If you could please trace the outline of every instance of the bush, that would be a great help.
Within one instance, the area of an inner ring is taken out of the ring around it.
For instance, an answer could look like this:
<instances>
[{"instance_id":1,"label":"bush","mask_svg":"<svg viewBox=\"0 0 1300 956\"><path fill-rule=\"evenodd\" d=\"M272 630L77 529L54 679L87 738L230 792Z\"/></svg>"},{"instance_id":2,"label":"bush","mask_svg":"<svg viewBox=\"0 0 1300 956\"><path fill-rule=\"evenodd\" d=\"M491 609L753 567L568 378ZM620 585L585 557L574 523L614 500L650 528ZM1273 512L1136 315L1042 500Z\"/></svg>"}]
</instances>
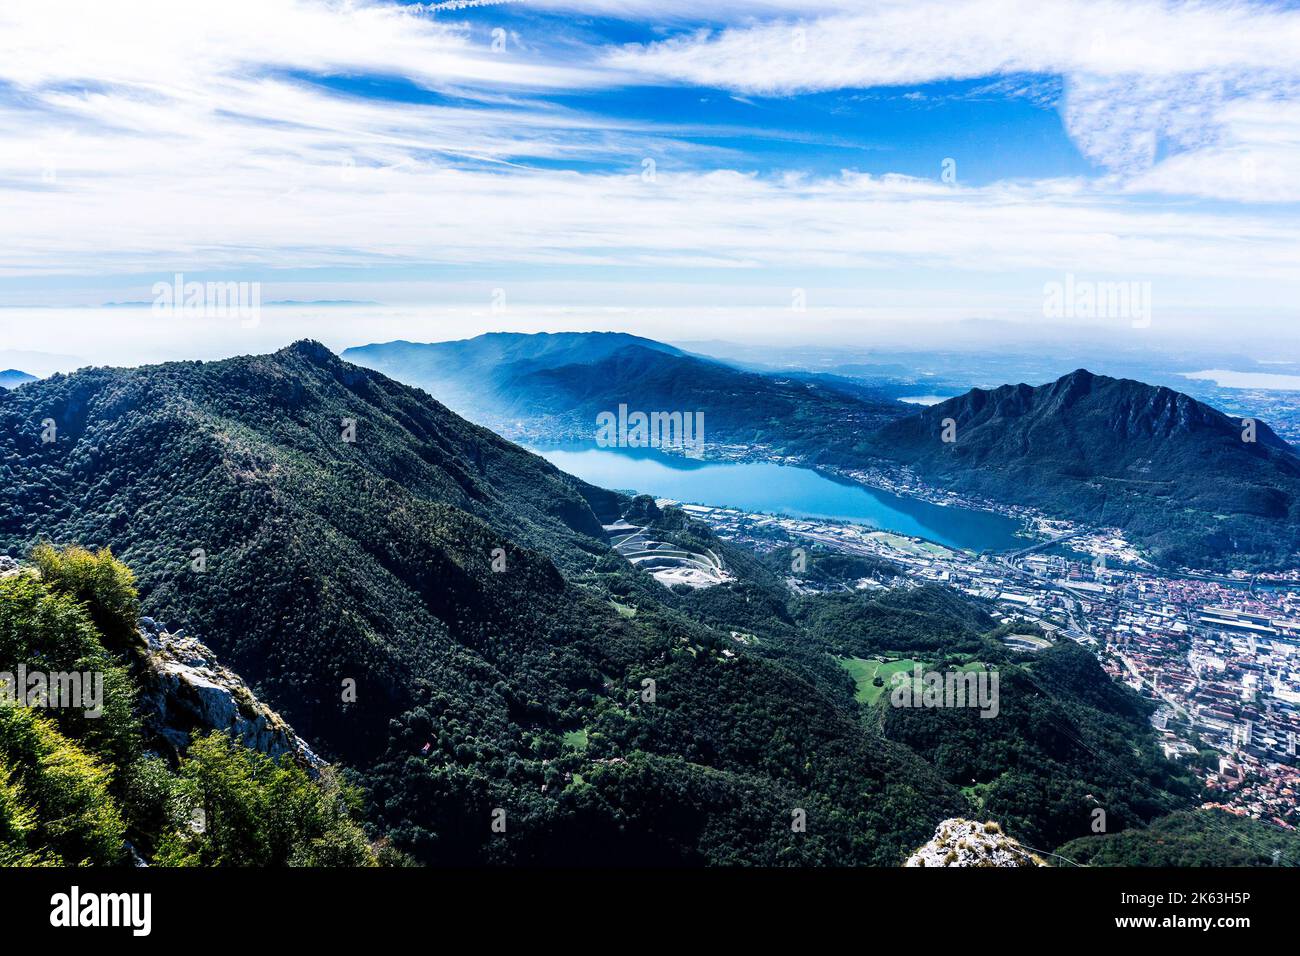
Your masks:
<instances>
[{"instance_id":1,"label":"bush","mask_svg":"<svg viewBox=\"0 0 1300 956\"><path fill-rule=\"evenodd\" d=\"M110 649L123 650L139 647L138 631L139 600L131 570L124 564L116 560L107 547L95 553L76 545L61 551L43 542L33 550L31 558L38 568L42 579L52 589L85 604L94 623Z\"/></svg>"},{"instance_id":2,"label":"bush","mask_svg":"<svg viewBox=\"0 0 1300 956\"><path fill-rule=\"evenodd\" d=\"M32 553L41 575L19 574L0 579L0 671L15 671L20 662L32 670L103 674L103 714L93 719L77 706L38 711L16 701L0 704L0 866L127 864L127 838L137 851L157 865L375 866L376 857L355 821L361 799L356 790L342 785L327 767L316 781L287 757L278 764L217 732L197 738L176 769L159 755L144 754L140 721L133 711L137 688L129 669L112 650L144 650L137 639L138 603L131 572L105 549L96 554L75 547L60 551L43 544Z\"/></svg>"},{"instance_id":3,"label":"bush","mask_svg":"<svg viewBox=\"0 0 1300 956\"><path fill-rule=\"evenodd\" d=\"M135 686L126 669L105 648L85 606L69 595L52 593L43 583L23 574L0 580L0 672L16 673L19 663L31 669L52 672L61 671L102 675L102 715L88 718L83 709L74 707L51 708L48 713L63 734L74 739L91 752L116 764L124 764L135 758L140 746L140 725L134 714Z\"/></svg>"},{"instance_id":4,"label":"bush","mask_svg":"<svg viewBox=\"0 0 1300 956\"><path fill-rule=\"evenodd\" d=\"M111 769L58 732L53 722L29 709L6 704L0 706L0 761L9 768L5 775L10 802L21 792L36 816L29 822L22 812L11 812L10 827L23 837L22 844L5 841L12 852L23 845L46 848L66 865L104 865L119 862L124 854L125 825L109 790L112 779Z\"/></svg>"},{"instance_id":5,"label":"bush","mask_svg":"<svg viewBox=\"0 0 1300 956\"><path fill-rule=\"evenodd\" d=\"M242 747L216 730L206 736L196 735L179 771L202 812L203 825L183 851L177 846L169 847L169 863L192 862L207 866L375 866L375 856L352 817L359 800L355 792L339 783L331 771L325 771L316 783L286 754L278 765L265 755Z\"/></svg>"}]
</instances>

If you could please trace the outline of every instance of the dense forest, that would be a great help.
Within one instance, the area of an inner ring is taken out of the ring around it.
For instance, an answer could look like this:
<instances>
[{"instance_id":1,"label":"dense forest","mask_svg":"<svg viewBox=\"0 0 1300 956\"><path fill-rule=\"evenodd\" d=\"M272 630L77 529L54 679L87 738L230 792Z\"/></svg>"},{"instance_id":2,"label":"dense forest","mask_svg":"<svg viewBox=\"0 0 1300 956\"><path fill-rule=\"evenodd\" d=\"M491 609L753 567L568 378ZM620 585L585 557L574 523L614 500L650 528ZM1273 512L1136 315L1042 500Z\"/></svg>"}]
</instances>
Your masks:
<instances>
[{"instance_id":1,"label":"dense forest","mask_svg":"<svg viewBox=\"0 0 1300 956\"><path fill-rule=\"evenodd\" d=\"M47 701L12 686L0 706L0 866L125 865L145 861L164 866L352 866L377 864L378 857L354 818L360 815L359 793L328 767L313 774L286 755L278 763L236 743L219 731L197 736L176 760L161 755L168 750L149 738L137 707L143 651L139 645L137 596L130 570L106 553L41 548L32 566L0 577L0 670L12 680L19 664L46 674L73 672L103 674L102 714L90 715L85 708L46 705Z\"/></svg>"},{"instance_id":2,"label":"dense forest","mask_svg":"<svg viewBox=\"0 0 1300 956\"><path fill-rule=\"evenodd\" d=\"M1176 812L1160 819L1147 828L1071 841L1059 848L1059 853L1080 865L1111 866L1223 867L1228 866L1300 866L1300 835L1262 822L1214 810Z\"/></svg>"},{"instance_id":3,"label":"dense forest","mask_svg":"<svg viewBox=\"0 0 1300 956\"><path fill-rule=\"evenodd\" d=\"M1090 835L1091 808L1104 803L1116 829L1141 826L1193 800L1189 781L1155 753L1144 705L1124 688L1112 686L1091 657L1069 646L1024 661L992 638L995 626L979 603L942 587L795 597L772 561L729 545L679 511L592 488L450 412L423 393L342 361L312 342L271 355L130 370L85 370L0 395L0 550L21 558L42 540L109 548L135 572L145 612L198 634L328 759L344 767L346 805L360 807L368 837L425 864L549 862L604 863L896 865L948 816L979 814L1038 848ZM153 767L153 824L132 817L136 754L115 752L101 785L141 847L158 855L173 781L233 780L254 790L237 812L279 818L257 789L320 786L217 741L198 742L177 767ZM862 698L846 663L913 658L928 667L996 669L1003 684L999 719L935 710L898 711ZM600 525L629 512L665 540L712 548L732 577L712 589L666 588L611 550ZM270 848L197 849L199 862L297 862L301 845L362 848L354 836L296 830L292 821L267 823ZM103 617L92 595L72 591L68 612L87 615L119 654L131 630L129 614ZM858 571L814 555L813 573L848 574ZM86 738L87 752L108 767L108 743ZM5 587L49 590L51 583L22 577ZM40 791L33 780L16 806L30 807ZM58 424L57 440L40 441L45 419ZM40 839L15 846L39 854Z\"/></svg>"}]
</instances>

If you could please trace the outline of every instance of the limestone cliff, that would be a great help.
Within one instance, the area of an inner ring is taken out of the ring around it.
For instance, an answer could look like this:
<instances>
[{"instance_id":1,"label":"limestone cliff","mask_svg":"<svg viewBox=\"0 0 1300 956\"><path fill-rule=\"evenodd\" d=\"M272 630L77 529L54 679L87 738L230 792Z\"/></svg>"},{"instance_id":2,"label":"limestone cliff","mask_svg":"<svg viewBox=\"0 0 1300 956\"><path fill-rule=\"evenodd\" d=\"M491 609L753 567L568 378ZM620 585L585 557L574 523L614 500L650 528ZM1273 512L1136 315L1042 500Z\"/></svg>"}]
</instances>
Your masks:
<instances>
[{"instance_id":1,"label":"limestone cliff","mask_svg":"<svg viewBox=\"0 0 1300 956\"><path fill-rule=\"evenodd\" d=\"M940 823L933 838L914 852L903 865L910 867L1026 867L1047 865L1041 858L1003 833L1000 826L993 822L982 823L958 818L951 818Z\"/></svg>"},{"instance_id":2,"label":"limestone cliff","mask_svg":"<svg viewBox=\"0 0 1300 956\"><path fill-rule=\"evenodd\" d=\"M215 729L233 734L243 745L276 758L290 752L312 769L324 763L277 713L257 699L239 675L219 663L211 650L195 638L186 635L183 629L170 633L149 617L140 618L140 633L147 645L140 708L148 731L157 739L184 753L193 730L206 731Z\"/></svg>"}]
</instances>

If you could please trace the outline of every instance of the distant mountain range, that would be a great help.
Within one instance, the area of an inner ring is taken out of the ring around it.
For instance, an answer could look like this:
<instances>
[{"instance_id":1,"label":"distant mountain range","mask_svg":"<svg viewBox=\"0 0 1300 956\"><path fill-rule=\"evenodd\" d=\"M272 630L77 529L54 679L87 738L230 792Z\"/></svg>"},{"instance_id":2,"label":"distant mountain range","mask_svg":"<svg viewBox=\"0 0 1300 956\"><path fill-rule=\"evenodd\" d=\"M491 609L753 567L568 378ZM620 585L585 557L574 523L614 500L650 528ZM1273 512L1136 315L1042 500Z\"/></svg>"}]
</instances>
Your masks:
<instances>
[{"instance_id":1,"label":"distant mountain range","mask_svg":"<svg viewBox=\"0 0 1300 956\"><path fill-rule=\"evenodd\" d=\"M275 354L127 369L84 369L0 394L0 552L20 556L40 540L110 547L137 572L145 611L172 630L183 626L229 662L323 755L349 765L365 788L370 827L423 862L441 863L897 864L944 820L972 807L962 790L975 777L984 785L981 812L1033 846L1088 836L1088 807L1103 799L1114 827L1135 826L1188 802L1193 794L1158 756L1144 703L1105 676L1090 654L1069 644L1037 654L1030 670L994 638L982 607L946 588L796 599L779 574L676 511L592 487L451 412L422 392L341 360L317 343L300 342ZM1000 667L1004 687L999 721L982 721L977 713L863 713L841 658L883 653L888 647L936 662ZM717 555L729 577L710 589L666 588L613 551L601 526L625 515L649 526L653 539ZM1113 754L1104 767L1093 759L1097 748Z\"/></svg>"},{"instance_id":2,"label":"distant mountain range","mask_svg":"<svg viewBox=\"0 0 1300 956\"><path fill-rule=\"evenodd\" d=\"M0 370L0 388L7 389L13 388L31 381L36 381L37 377L28 373L15 369L9 369L5 370Z\"/></svg>"},{"instance_id":3,"label":"distant mountain range","mask_svg":"<svg viewBox=\"0 0 1300 956\"><path fill-rule=\"evenodd\" d=\"M858 449L879 426L908 412L910 408L852 380L803 372L775 375L745 371L716 360L691 355L668 345L621 333L568 333L533 335L496 333L458 342L423 344L401 342L347 349L343 357L429 391L472 418L514 437L532 435L540 422L547 438L589 442L595 434L596 415L627 405L630 410L702 413L708 442L767 446L773 454L801 456L813 462L838 460Z\"/></svg>"},{"instance_id":4,"label":"distant mountain range","mask_svg":"<svg viewBox=\"0 0 1300 956\"><path fill-rule=\"evenodd\" d=\"M591 441L597 415L625 404L636 411L703 411L708 442L757 446L770 456L794 456L809 464L852 469L902 463L933 484L1005 503L1034 506L1049 515L1120 528L1155 561L1210 568L1293 566L1300 546L1300 458L1263 421L1254 424L1253 441L1242 440L1248 425L1171 389L1077 371L1044 386L1017 385L971 392L919 411L849 378L815 373L755 372L622 333L504 334L426 345L402 342L348 349L343 356L430 391L475 419L513 437ZM942 441L942 422L954 420L956 441Z\"/></svg>"},{"instance_id":5,"label":"distant mountain range","mask_svg":"<svg viewBox=\"0 0 1300 956\"><path fill-rule=\"evenodd\" d=\"M625 333L487 333L472 339L435 343L389 342L350 348L341 353L343 358L429 392L453 410L477 420L500 418L526 399L516 381L540 370L568 366L586 366L603 360L622 349L638 347L669 355L684 355L674 347Z\"/></svg>"}]
</instances>

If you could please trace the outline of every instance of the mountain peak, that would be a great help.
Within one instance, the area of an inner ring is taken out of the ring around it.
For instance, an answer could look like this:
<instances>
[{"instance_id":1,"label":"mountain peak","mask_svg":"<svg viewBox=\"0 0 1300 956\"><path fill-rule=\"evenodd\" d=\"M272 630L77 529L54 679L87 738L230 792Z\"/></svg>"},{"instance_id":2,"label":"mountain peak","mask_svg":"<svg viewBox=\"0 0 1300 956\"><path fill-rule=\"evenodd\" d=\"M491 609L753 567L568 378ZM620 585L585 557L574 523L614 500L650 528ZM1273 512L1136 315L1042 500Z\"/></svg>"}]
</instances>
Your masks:
<instances>
[{"instance_id":1,"label":"mountain peak","mask_svg":"<svg viewBox=\"0 0 1300 956\"><path fill-rule=\"evenodd\" d=\"M1231 417L1179 391L1134 380L1101 376L1081 368L1044 385L1005 385L991 391L974 390L888 424L875 438L879 456L903 462L934 483L991 500L1013 502L1077 520L1120 528L1156 560L1201 567L1213 562L1238 568L1290 561L1300 542L1294 523L1300 514L1300 457L1263 422Z\"/></svg>"},{"instance_id":2,"label":"mountain peak","mask_svg":"<svg viewBox=\"0 0 1300 956\"><path fill-rule=\"evenodd\" d=\"M315 364L322 365L330 364L338 360L336 354L318 341L311 339L300 339L279 350L276 354L288 357L297 356Z\"/></svg>"}]
</instances>

